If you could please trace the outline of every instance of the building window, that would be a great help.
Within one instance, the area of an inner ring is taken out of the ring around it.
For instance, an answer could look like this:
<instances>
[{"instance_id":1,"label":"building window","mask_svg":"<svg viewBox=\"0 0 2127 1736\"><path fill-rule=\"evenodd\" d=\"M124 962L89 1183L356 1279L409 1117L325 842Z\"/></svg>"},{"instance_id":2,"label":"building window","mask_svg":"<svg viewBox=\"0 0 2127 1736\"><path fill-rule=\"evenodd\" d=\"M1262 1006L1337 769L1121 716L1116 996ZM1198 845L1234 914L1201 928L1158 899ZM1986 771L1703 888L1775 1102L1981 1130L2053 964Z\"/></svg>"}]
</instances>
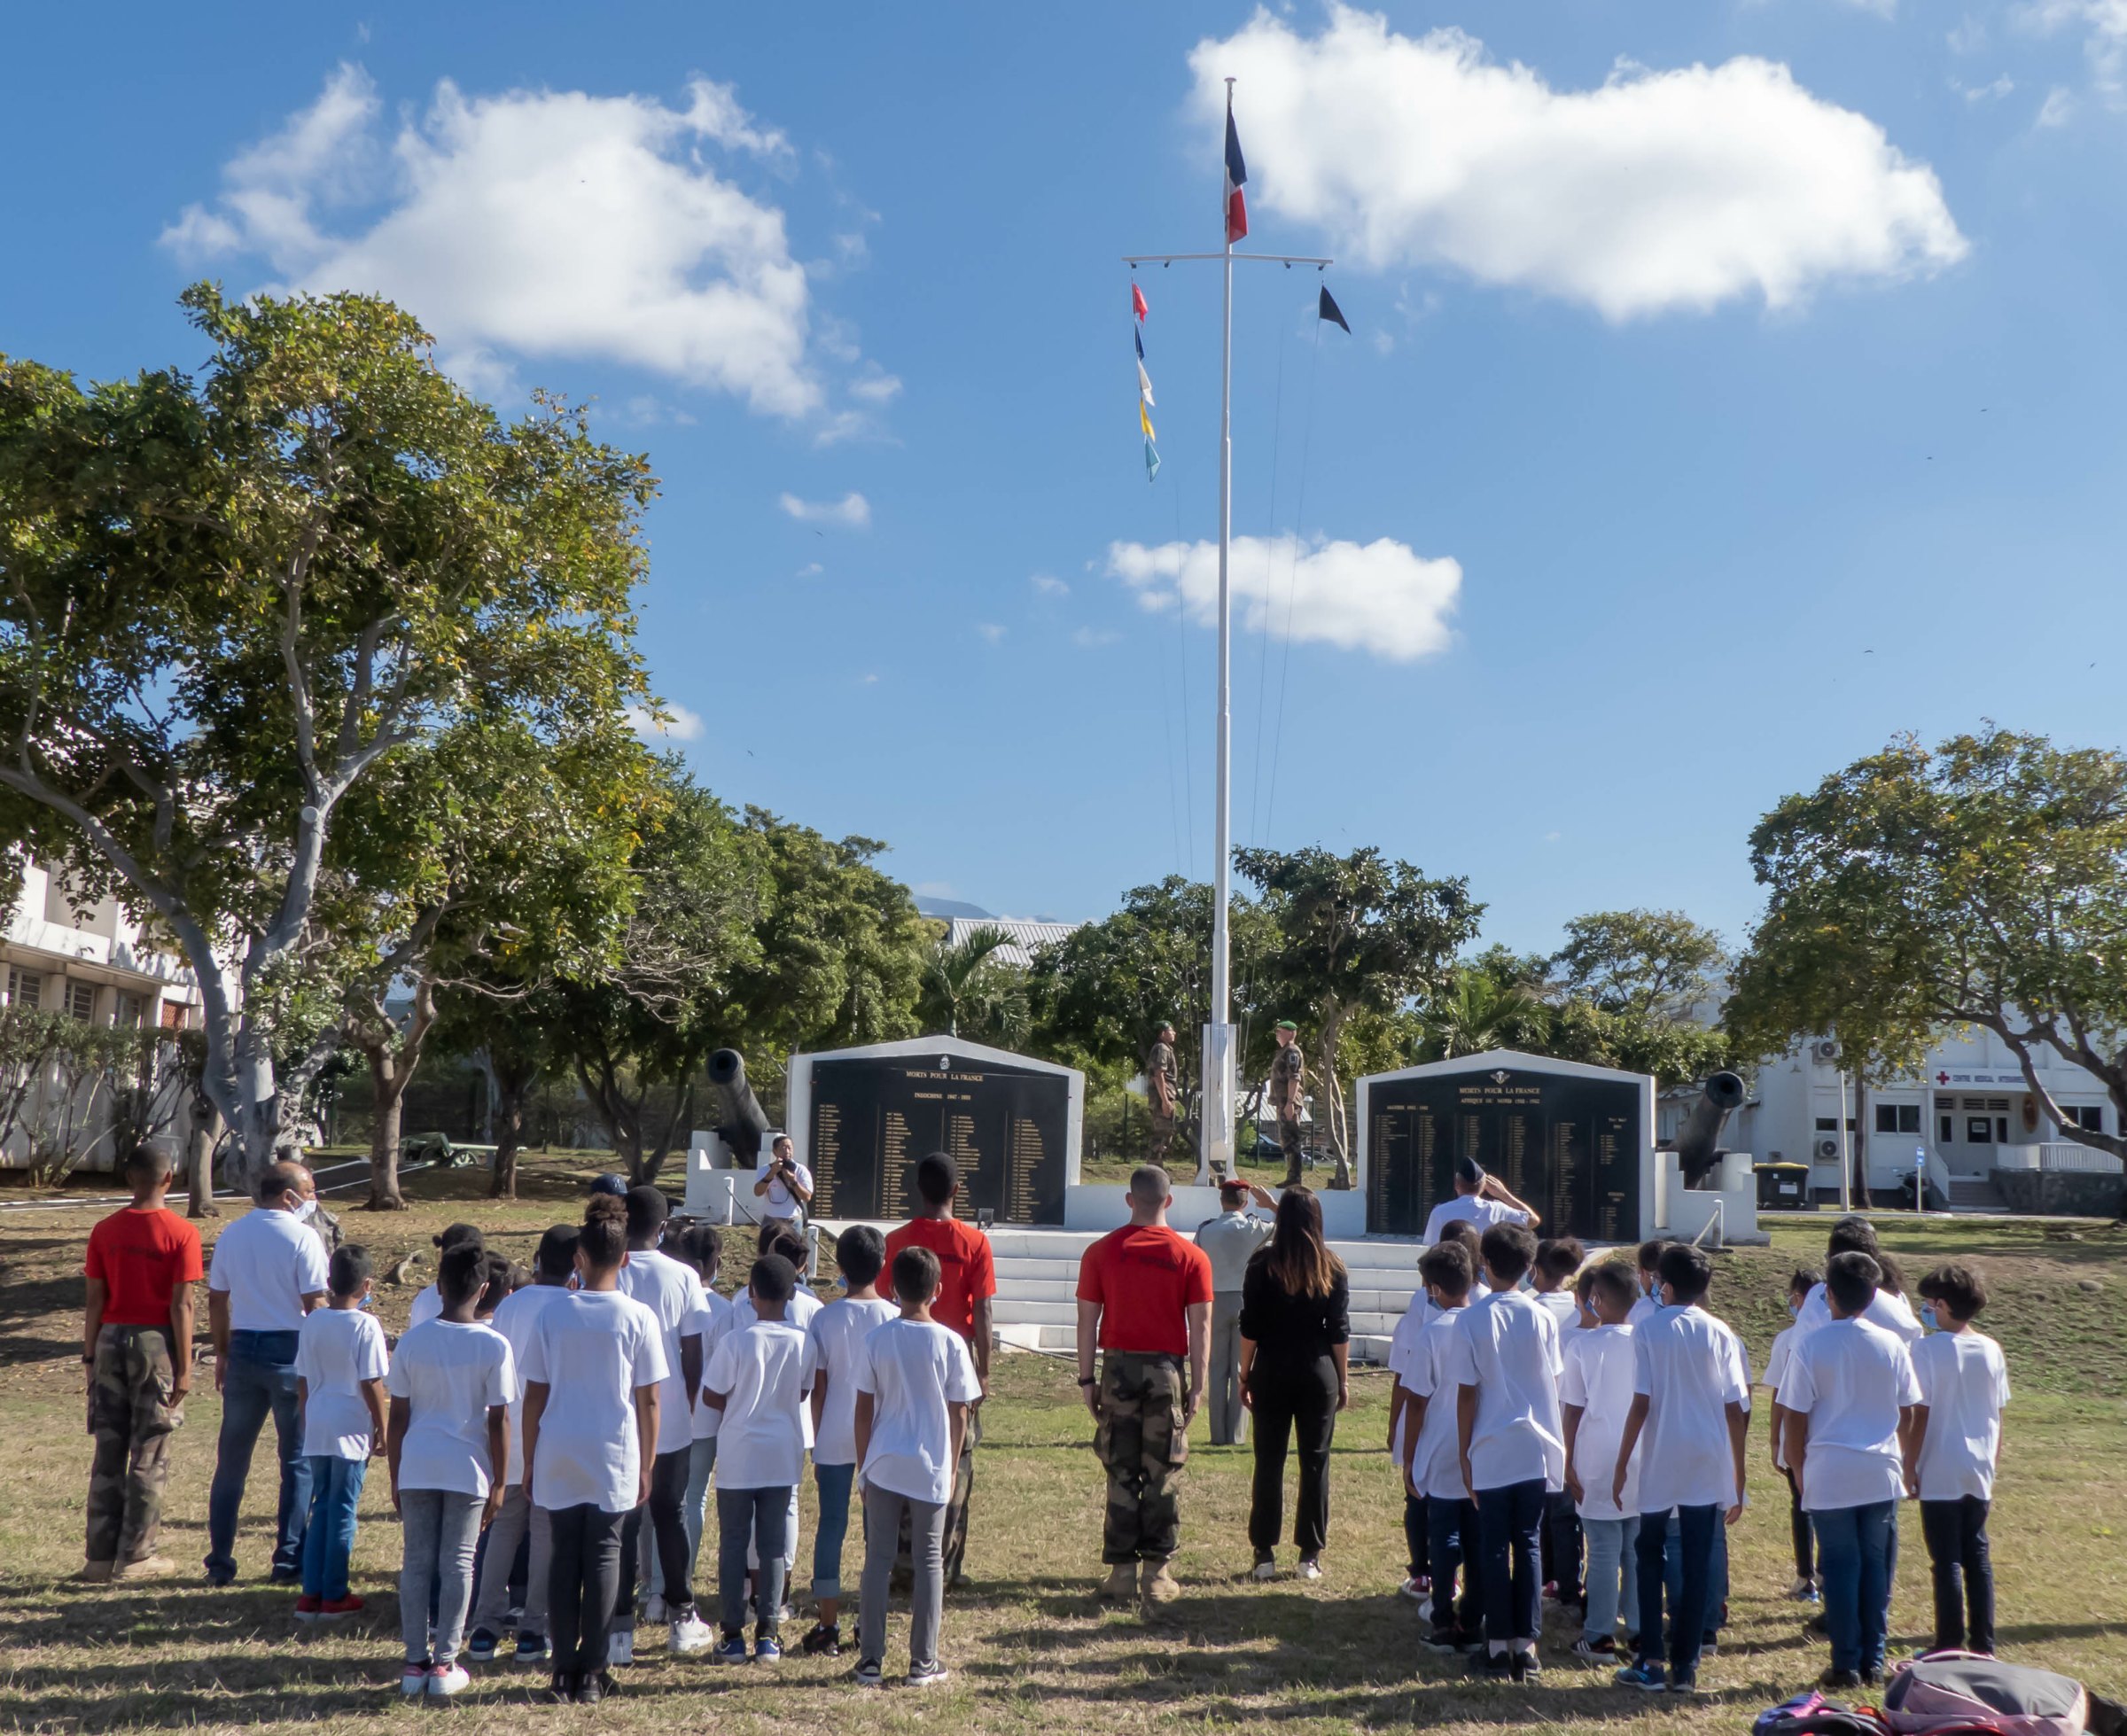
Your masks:
<instances>
[{"instance_id":1,"label":"building window","mask_svg":"<svg viewBox=\"0 0 2127 1736\"><path fill-rule=\"evenodd\" d=\"M1875 1132L1880 1134L1919 1134L1921 1125L1921 1112L1920 1104L1881 1103L1874 1104L1874 1119Z\"/></svg>"},{"instance_id":2,"label":"building window","mask_svg":"<svg viewBox=\"0 0 2127 1736\"><path fill-rule=\"evenodd\" d=\"M143 1024L144 1004L140 996L121 993L114 995L113 1023L116 1027L136 1028Z\"/></svg>"},{"instance_id":3,"label":"building window","mask_svg":"<svg viewBox=\"0 0 2127 1736\"><path fill-rule=\"evenodd\" d=\"M1993 1144L1993 1123L1990 1117L1983 1116L1967 1117L1966 1132L1966 1142L1979 1145Z\"/></svg>"},{"instance_id":4,"label":"building window","mask_svg":"<svg viewBox=\"0 0 2127 1736\"><path fill-rule=\"evenodd\" d=\"M1939 1143L1945 1145L1955 1143L1954 1131L1955 1119L1952 1114L1944 1113L1939 1116Z\"/></svg>"},{"instance_id":5,"label":"building window","mask_svg":"<svg viewBox=\"0 0 2127 1736\"><path fill-rule=\"evenodd\" d=\"M31 1008L40 1006L42 982L41 974L11 966L8 971L8 998L12 1004Z\"/></svg>"},{"instance_id":6,"label":"building window","mask_svg":"<svg viewBox=\"0 0 2127 1736\"><path fill-rule=\"evenodd\" d=\"M1815 1127L1817 1132L1835 1133L1838 1131L1837 1120L1834 1117L1820 1117L1816 1119Z\"/></svg>"},{"instance_id":7,"label":"building window","mask_svg":"<svg viewBox=\"0 0 2127 1736\"><path fill-rule=\"evenodd\" d=\"M97 986L91 983L77 980L69 980L66 986L65 1003L66 1010L71 1017L84 1022L93 1020Z\"/></svg>"},{"instance_id":8,"label":"building window","mask_svg":"<svg viewBox=\"0 0 2127 1736\"><path fill-rule=\"evenodd\" d=\"M2064 1106L2062 1109L2063 1125L2076 1127L2084 1131L2100 1133L2104 1132L2104 1112L2100 1106Z\"/></svg>"}]
</instances>

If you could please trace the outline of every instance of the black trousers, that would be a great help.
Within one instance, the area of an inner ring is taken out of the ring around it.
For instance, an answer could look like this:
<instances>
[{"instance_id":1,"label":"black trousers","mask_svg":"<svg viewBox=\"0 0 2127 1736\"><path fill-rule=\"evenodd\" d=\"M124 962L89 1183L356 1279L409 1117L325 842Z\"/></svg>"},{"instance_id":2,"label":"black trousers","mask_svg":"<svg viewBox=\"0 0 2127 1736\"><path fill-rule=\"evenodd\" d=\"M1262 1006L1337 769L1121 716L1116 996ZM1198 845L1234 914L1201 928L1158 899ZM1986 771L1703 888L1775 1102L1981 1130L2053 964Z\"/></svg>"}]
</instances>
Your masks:
<instances>
[{"instance_id":1,"label":"black trousers","mask_svg":"<svg viewBox=\"0 0 2127 1736\"><path fill-rule=\"evenodd\" d=\"M1790 1491L1790 1528L1796 1576L1801 1579L1813 1579L1815 1573L1814 1532L1808 1513L1802 1507L1800 1493L1792 1470L1783 1468L1782 1473Z\"/></svg>"},{"instance_id":2,"label":"black trousers","mask_svg":"<svg viewBox=\"0 0 2127 1736\"><path fill-rule=\"evenodd\" d=\"M1410 1494L1406 1486L1405 1497L1404 1525L1408 1557L1408 1576L1414 1579L1427 1576L1430 1569L1430 1515L1425 1498Z\"/></svg>"},{"instance_id":3,"label":"black trousers","mask_svg":"<svg viewBox=\"0 0 2127 1736\"><path fill-rule=\"evenodd\" d=\"M1431 1498L1427 1502L1430 1530L1429 1555L1432 1590L1431 1617L1435 1630L1476 1635L1482 1627L1482 1604L1476 1561L1478 1550L1478 1523L1476 1505L1470 1501ZM1461 1597L1456 1597L1457 1569L1462 1574Z\"/></svg>"},{"instance_id":4,"label":"black trousers","mask_svg":"<svg viewBox=\"0 0 2127 1736\"><path fill-rule=\"evenodd\" d=\"M1558 1600L1564 1603L1582 1603L1582 1534L1577 1510L1571 1496L1562 1491L1547 1494L1542 1553L1544 1582L1555 1584Z\"/></svg>"},{"instance_id":5,"label":"black trousers","mask_svg":"<svg viewBox=\"0 0 2127 1736\"><path fill-rule=\"evenodd\" d=\"M1336 1417L1337 1383L1334 1360L1328 1354L1299 1365L1281 1367L1259 1354L1252 1366L1249 1386L1254 1421L1254 1475L1248 1536L1258 1559L1272 1552L1282 1526L1282 1481L1289 1442L1296 1432L1300 1466L1294 1539L1303 1557L1318 1556L1325 1543L1328 1519L1328 1464Z\"/></svg>"},{"instance_id":6,"label":"black trousers","mask_svg":"<svg viewBox=\"0 0 2127 1736\"><path fill-rule=\"evenodd\" d=\"M593 1676L605 1670L620 1575L621 1532L625 1515L585 1504L550 1512L551 1557L549 1592L549 1639L554 1675Z\"/></svg>"},{"instance_id":7,"label":"black trousers","mask_svg":"<svg viewBox=\"0 0 2127 1736\"><path fill-rule=\"evenodd\" d=\"M1936 1623L1935 1649L1970 1649L1991 1654L1995 1646L1993 1585L1987 1528L1991 1503L1970 1495L1953 1500L1920 1502L1924 1537L1932 1567Z\"/></svg>"},{"instance_id":8,"label":"black trousers","mask_svg":"<svg viewBox=\"0 0 2127 1736\"><path fill-rule=\"evenodd\" d=\"M677 1620L695 1606L690 1580L693 1554L688 1542L682 1515L691 1455L690 1445L657 1455L653 1461L651 1486L648 1500L624 1515L619 1577L613 1613L614 1625L632 1629L640 1552L641 1524L647 1511L659 1561L668 1617Z\"/></svg>"}]
</instances>

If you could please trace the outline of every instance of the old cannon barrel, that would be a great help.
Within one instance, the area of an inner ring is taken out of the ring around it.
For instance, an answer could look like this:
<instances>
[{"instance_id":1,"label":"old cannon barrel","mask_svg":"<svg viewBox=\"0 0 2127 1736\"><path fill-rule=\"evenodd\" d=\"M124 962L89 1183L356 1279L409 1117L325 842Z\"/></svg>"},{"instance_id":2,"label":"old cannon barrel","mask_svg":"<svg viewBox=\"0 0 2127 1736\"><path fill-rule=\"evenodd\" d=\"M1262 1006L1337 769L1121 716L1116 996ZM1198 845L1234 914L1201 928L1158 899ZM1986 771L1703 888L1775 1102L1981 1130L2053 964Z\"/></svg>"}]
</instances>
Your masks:
<instances>
[{"instance_id":1,"label":"old cannon barrel","mask_svg":"<svg viewBox=\"0 0 2127 1736\"><path fill-rule=\"evenodd\" d=\"M1731 1070L1716 1071L1705 1082L1699 1102L1693 1108L1675 1141L1680 1168L1686 1187L1697 1187L1711 1169L1718 1154L1719 1140L1728 1117L1745 1102L1745 1086L1740 1076Z\"/></svg>"},{"instance_id":2,"label":"old cannon barrel","mask_svg":"<svg viewBox=\"0 0 2127 1736\"><path fill-rule=\"evenodd\" d=\"M736 1157L749 1164L757 1164L769 1122L748 1082L743 1056L735 1049L724 1048L715 1051L708 1060L708 1078L723 1092L729 1118L715 1130Z\"/></svg>"}]
</instances>

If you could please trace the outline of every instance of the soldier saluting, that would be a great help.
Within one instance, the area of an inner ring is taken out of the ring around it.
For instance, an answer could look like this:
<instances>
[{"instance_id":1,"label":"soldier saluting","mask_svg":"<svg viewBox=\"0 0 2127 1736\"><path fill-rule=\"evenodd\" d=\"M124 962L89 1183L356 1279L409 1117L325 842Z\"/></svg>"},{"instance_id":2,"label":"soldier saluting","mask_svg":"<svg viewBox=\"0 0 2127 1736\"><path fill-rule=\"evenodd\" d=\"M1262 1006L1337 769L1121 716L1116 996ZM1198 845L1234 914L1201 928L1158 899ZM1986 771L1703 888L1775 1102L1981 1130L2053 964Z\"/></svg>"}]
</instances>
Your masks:
<instances>
[{"instance_id":1,"label":"soldier saluting","mask_svg":"<svg viewBox=\"0 0 2127 1736\"><path fill-rule=\"evenodd\" d=\"M1277 1044L1268 1082L1268 1098L1276 1117L1279 1140L1287 1165L1283 1186L1299 1186L1302 1179L1302 1151L1300 1117L1304 1107L1305 1059L1297 1042L1297 1026L1290 1020L1280 1020L1274 1028Z\"/></svg>"},{"instance_id":2,"label":"soldier saluting","mask_svg":"<svg viewBox=\"0 0 2127 1736\"><path fill-rule=\"evenodd\" d=\"M1147 1057L1146 1070L1150 1123L1146 1159L1150 1164L1164 1164L1176 1131L1180 1092L1179 1064L1173 1044L1176 1031L1171 1023L1162 1023Z\"/></svg>"}]
</instances>

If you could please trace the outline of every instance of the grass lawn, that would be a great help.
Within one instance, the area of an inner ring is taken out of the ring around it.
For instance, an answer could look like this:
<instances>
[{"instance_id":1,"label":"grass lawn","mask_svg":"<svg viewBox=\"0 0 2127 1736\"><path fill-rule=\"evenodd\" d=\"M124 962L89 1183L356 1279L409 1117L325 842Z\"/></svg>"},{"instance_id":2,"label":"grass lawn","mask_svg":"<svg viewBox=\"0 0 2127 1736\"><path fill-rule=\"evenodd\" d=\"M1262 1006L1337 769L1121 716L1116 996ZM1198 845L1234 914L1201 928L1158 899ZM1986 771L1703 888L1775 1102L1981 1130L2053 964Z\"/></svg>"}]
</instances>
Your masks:
<instances>
[{"instance_id":1,"label":"grass lawn","mask_svg":"<svg viewBox=\"0 0 2127 1736\"><path fill-rule=\"evenodd\" d=\"M1570 1667L1570 1628L1554 1624L1540 1685L1487 1689L1417 1646L1417 1613L1391 1596L1403 1568L1399 1491L1383 1450L1385 1382L1362 1374L1337 1437L1328 1577L1317 1586L1244 1581L1250 1454L1198 1445L1184 1483L1181 1600L1156 1624L1093 1605L1103 1486L1067 1362L1020 1355L1001 1360L978 1473L968 1589L948 1598L942 1649L954 1678L946 1689L859 1699L840 1664L792 1658L773 1672L670 1662L649 1629L621 1697L591 1716L612 1730L844 1731L855 1718L883 1731L1200 1730L1261 1720L1301 1733L1417 1724L1741 1732L1757 1710L1804 1685L1826 1661L1780 1592L1788 1578L1786 1500L1753 1431L1753 1506L1734 1539L1732 1625L1694 1703L1648 1699ZM493 1731L574 1727L585 1715L534 1704L527 1678L495 1665L449 1708L404 1705L397 1691L396 1534L380 1466L365 1490L354 1580L371 1609L341 1630L304 1633L288 1617L292 1594L264 1584L273 1490L270 1448L262 1441L247 1499L236 1587L212 1592L192 1578L129 1588L78 1586L87 1458L78 1358L81 1249L94 1212L0 1212L0 1723L24 1731L301 1724L379 1733L425 1715ZM1995 1290L1986 1325L2006 1344L2015 1389L1993 1533L2004 1654L2073 1673L2116 1699L2127 1693L2127 1380L2120 1234L2094 1226L2072 1241L2053 1227L1885 1218L1887 1239L1913 1274L1942 1257L1981 1262ZM347 1211L347 1231L388 1264L457 1217L481 1221L521 1256L548 1223L573 1219L593 1158L528 1163L516 1205L479 1199L483 1178L464 1171L412 1178L413 1211L384 1218ZM1773 1248L1724 1257L1713 1298L1763 1364L1794 1259L1823 1251L1821 1226L1780 1227ZM204 1371L175 1452L163 1550L191 1566L200 1559L218 1405ZM1909 1506L1893 1621L1896 1640L1923 1643L1930 1617L1925 1553ZM379 1292L387 1329L403 1326L411 1287ZM799 1578L809 1577L810 1488Z\"/></svg>"}]
</instances>

